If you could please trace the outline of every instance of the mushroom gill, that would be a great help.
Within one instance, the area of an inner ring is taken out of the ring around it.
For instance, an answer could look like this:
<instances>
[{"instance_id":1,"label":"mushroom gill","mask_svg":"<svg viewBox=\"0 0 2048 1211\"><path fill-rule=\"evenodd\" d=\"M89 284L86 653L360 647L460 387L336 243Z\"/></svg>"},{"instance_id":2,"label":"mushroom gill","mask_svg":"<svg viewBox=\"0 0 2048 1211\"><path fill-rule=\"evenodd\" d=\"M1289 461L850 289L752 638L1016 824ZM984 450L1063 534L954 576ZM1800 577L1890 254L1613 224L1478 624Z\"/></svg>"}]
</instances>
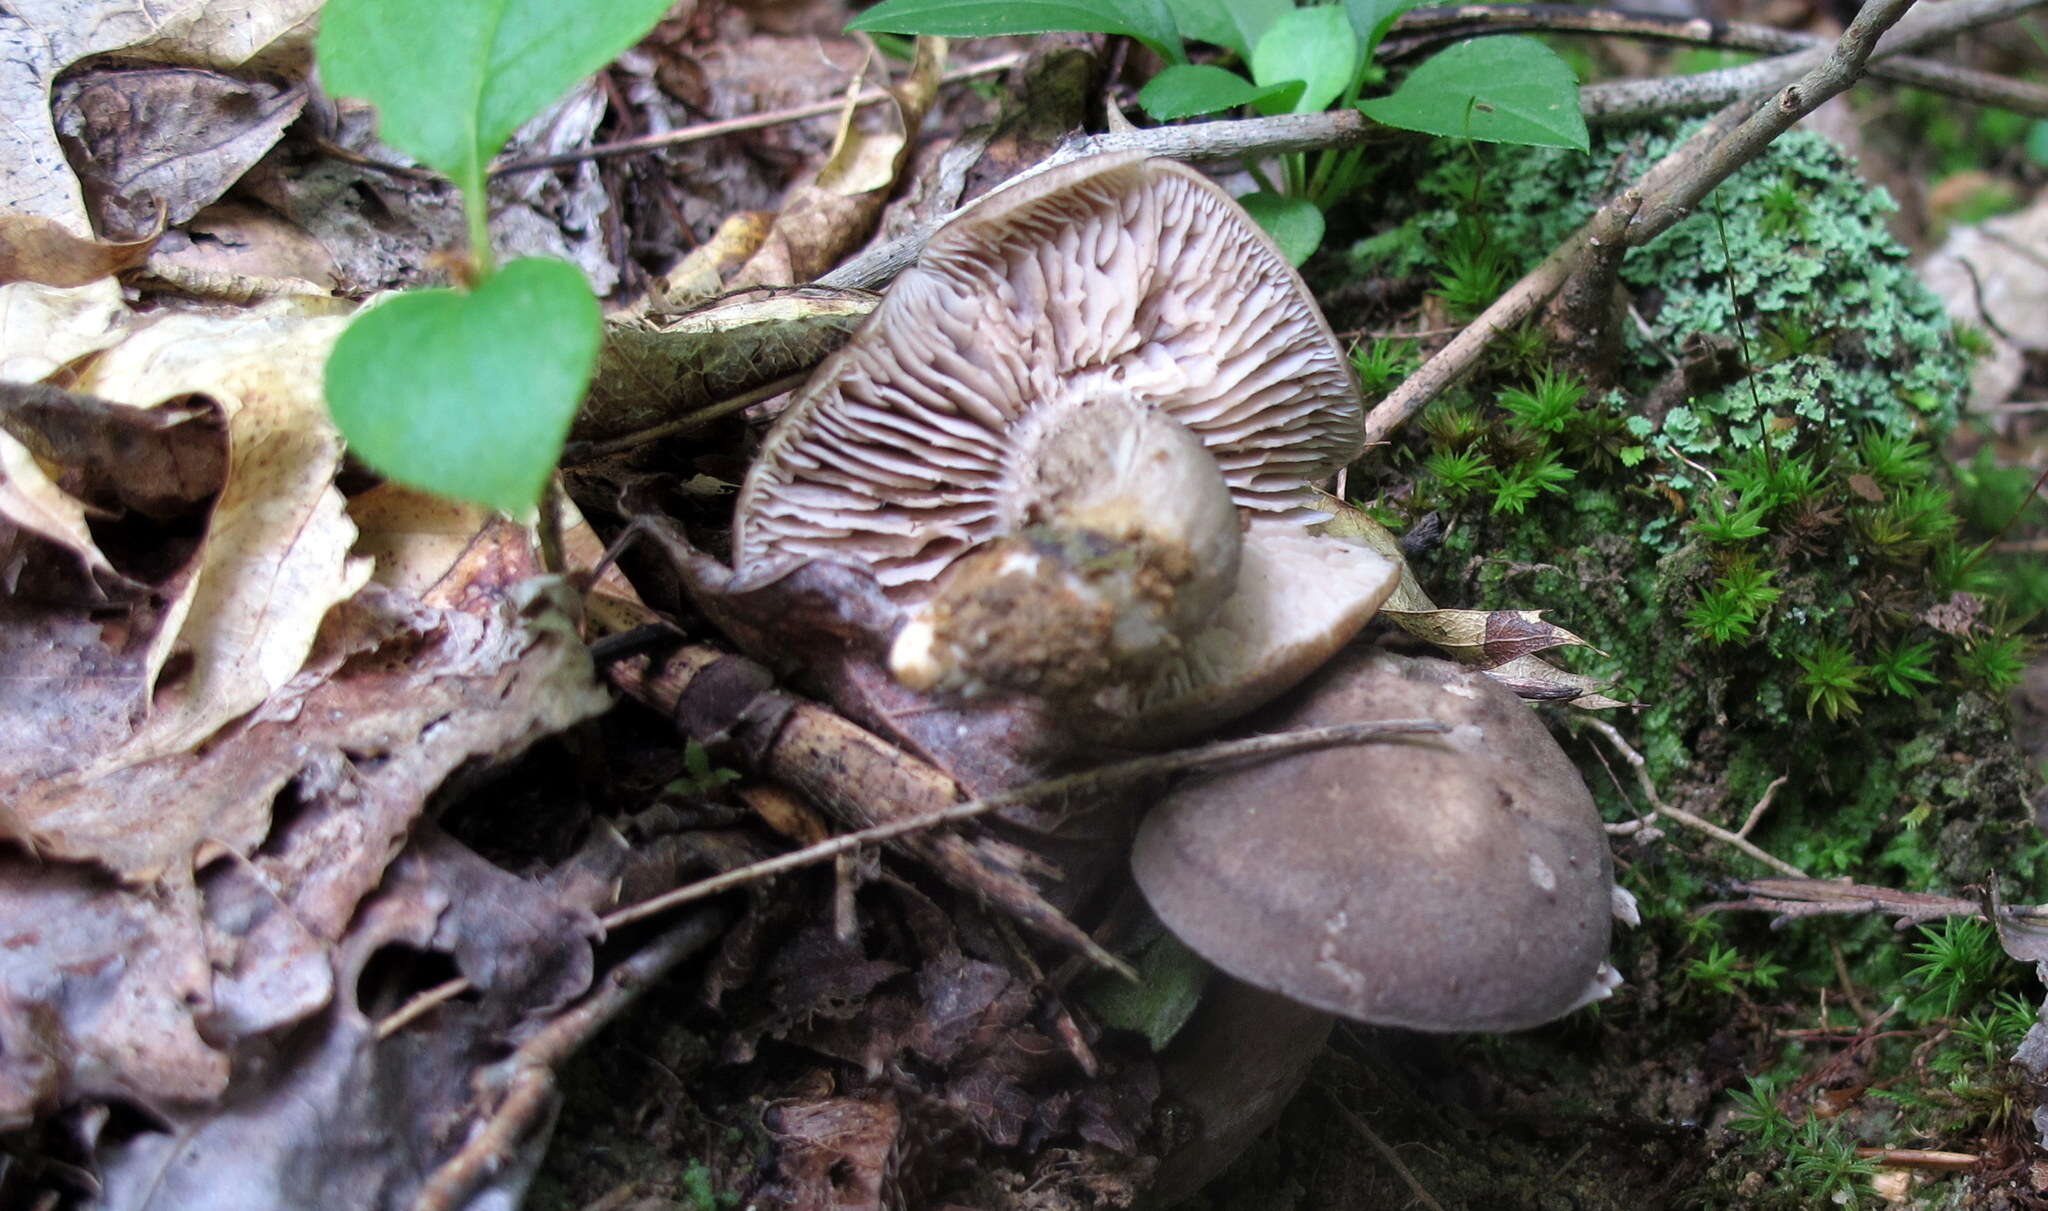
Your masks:
<instances>
[{"instance_id":1,"label":"mushroom gill","mask_svg":"<svg viewBox=\"0 0 2048 1211\"><path fill-rule=\"evenodd\" d=\"M1306 535L1317 515L1310 487L1360 453L1363 410L1344 353L1295 270L1229 196L1198 172L1169 161L1108 155L1075 162L1000 189L941 230L847 346L821 367L771 433L740 494L734 529L735 590L765 585L810 560L865 566L906 617L892 640L891 671L908 687L966 696L1014 692L1076 706L1127 742L1161 742L1228 717L1292 683L1357 631L1394 584L1393 564L1362 547ZM1269 642L1265 626L1286 614L1279 599L1313 598L1311 627L1289 620Z\"/></svg>"}]
</instances>

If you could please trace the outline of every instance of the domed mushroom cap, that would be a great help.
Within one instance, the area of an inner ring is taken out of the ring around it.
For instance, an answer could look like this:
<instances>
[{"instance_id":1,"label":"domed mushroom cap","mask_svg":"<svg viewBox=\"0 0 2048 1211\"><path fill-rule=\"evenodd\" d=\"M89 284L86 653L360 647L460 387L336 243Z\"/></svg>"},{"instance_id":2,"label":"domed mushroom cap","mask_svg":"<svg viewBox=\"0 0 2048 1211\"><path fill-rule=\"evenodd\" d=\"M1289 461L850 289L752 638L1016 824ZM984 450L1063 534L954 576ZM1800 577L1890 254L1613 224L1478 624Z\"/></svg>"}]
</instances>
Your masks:
<instances>
[{"instance_id":1,"label":"domed mushroom cap","mask_svg":"<svg viewBox=\"0 0 2048 1211\"><path fill-rule=\"evenodd\" d=\"M1578 772L1530 709L1484 676L1445 662L1354 651L1327 667L1271 727L1297 729L1374 718L1435 718L1453 726L1449 733L1316 751L1247 766L1184 784L1153 810L1141 827L1132 860L1139 885L1161 919L1195 950L1238 979L1364 1022L1434 1031L1511 1030L1542 1024L1604 993L1612 878L1604 829Z\"/></svg>"},{"instance_id":2,"label":"domed mushroom cap","mask_svg":"<svg viewBox=\"0 0 2048 1211\"><path fill-rule=\"evenodd\" d=\"M739 495L733 557L740 587L766 582L807 559L867 564L885 588L911 599L963 554L1018 526L1032 478L1017 456L1058 415L1112 397L1155 409L1195 434L1215 461L1237 507L1262 514L1312 515L1308 485L1354 459L1363 445L1362 407L1341 348L1294 269L1228 195L1199 173L1171 161L1109 155L1075 162L1001 190L937 233L850 343L819 369L771 434Z\"/></svg>"}]
</instances>

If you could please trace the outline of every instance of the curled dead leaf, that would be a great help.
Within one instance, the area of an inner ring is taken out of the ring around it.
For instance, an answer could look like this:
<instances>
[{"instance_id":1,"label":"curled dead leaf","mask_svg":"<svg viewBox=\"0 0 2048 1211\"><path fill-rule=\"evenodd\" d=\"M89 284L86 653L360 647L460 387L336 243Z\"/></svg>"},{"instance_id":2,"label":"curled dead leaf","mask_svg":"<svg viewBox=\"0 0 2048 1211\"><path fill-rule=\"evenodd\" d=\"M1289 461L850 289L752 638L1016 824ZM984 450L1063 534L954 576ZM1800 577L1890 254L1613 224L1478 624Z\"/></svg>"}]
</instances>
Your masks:
<instances>
[{"instance_id":1,"label":"curled dead leaf","mask_svg":"<svg viewBox=\"0 0 2048 1211\"><path fill-rule=\"evenodd\" d=\"M1421 587L1406 560L1398 539L1368 514L1331 494L1318 492L1318 507L1333 515L1318 531L1361 543L1401 565L1401 580L1379 612L1405 631L1492 677L1526 700L1565 702L1582 709L1597 710L1626 705L1602 693L1611 682L1563 670L1534 654L1558 646L1592 647L1582 637L1542 619L1540 610L1478 611L1440 608Z\"/></svg>"},{"instance_id":2,"label":"curled dead leaf","mask_svg":"<svg viewBox=\"0 0 2048 1211\"><path fill-rule=\"evenodd\" d=\"M943 38L919 37L916 57L906 81L894 89L895 130L864 131L855 126L861 72L850 81L838 135L833 148L813 180L792 190L762 247L737 274L735 285L787 285L814 279L829 269L870 234L937 90L944 64L946 44Z\"/></svg>"},{"instance_id":3,"label":"curled dead leaf","mask_svg":"<svg viewBox=\"0 0 2048 1211\"><path fill-rule=\"evenodd\" d=\"M143 238L124 242L107 242L79 237L60 223L31 214L0 214L0 284L31 282L62 288L77 287L143 264L163 232L164 208L159 202L153 227Z\"/></svg>"}]
</instances>

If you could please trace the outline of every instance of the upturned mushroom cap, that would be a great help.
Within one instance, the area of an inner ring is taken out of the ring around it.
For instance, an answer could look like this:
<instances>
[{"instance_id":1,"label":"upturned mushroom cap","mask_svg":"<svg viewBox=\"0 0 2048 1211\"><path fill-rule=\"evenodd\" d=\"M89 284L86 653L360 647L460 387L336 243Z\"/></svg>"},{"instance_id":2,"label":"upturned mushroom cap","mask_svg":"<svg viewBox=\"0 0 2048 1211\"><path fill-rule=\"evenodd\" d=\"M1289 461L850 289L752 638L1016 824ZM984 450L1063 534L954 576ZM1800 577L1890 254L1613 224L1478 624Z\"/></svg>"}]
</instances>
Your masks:
<instances>
[{"instance_id":1,"label":"upturned mushroom cap","mask_svg":"<svg viewBox=\"0 0 2048 1211\"><path fill-rule=\"evenodd\" d=\"M1328 542L1321 558L1240 551L1241 537L1292 536L1317 517L1309 488L1361 451L1363 411L1344 353L1294 269L1226 193L1195 171L1169 161L1110 155L1075 162L997 192L937 233L855 337L810 380L768 438L739 496L734 533L735 589L763 585L808 560L864 565L907 614L891 655L891 670L910 687L968 695L993 690L1080 697L1141 731L1139 713L1155 709L1189 727L1249 705L1295 679L1364 624L1399 573L1364 549ZM1305 637L1297 624L1271 642L1245 622L1283 615L1276 601L1230 604L1245 592L1291 597L1298 589L1278 576L1312 575L1324 630ZM1229 620L1221 636L1197 638L1218 617Z\"/></svg>"},{"instance_id":2,"label":"upturned mushroom cap","mask_svg":"<svg viewBox=\"0 0 2048 1211\"><path fill-rule=\"evenodd\" d=\"M1579 773L1529 708L1485 677L1446 662L1354 651L1331 663L1269 727L1295 729L1373 718L1434 718L1452 725L1450 733L1304 753L1217 774L1179 786L1143 821L1132 858L1137 881L1160 918L1197 952L1236 977L1312 1006L1366 1022L1432 1031L1511 1030L1542 1024L1604 993L1614 982L1606 966L1612 879L1604 829Z\"/></svg>"}]
</instances>

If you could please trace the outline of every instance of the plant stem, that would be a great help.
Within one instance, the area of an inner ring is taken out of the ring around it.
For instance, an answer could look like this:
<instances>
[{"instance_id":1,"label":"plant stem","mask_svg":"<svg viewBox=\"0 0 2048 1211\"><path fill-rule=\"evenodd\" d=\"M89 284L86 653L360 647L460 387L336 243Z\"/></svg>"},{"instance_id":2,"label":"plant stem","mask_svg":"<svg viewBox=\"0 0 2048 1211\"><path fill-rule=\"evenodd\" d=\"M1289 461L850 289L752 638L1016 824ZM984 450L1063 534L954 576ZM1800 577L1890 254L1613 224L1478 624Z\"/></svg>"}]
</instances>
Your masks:
<instances>
[{"instance_id":1,"label":"plant stem","mask_svg":"<svg viewBox=\"0 0 2048 1211\"><path fill-rule=\"evenodd\" d=\"M488 228L489 203L484 164L478 162L466 166L457 183L463 199L468 231L473 279L472 285L480 285L489 279L496 268Z\"/></svg>"}]
</instances>

